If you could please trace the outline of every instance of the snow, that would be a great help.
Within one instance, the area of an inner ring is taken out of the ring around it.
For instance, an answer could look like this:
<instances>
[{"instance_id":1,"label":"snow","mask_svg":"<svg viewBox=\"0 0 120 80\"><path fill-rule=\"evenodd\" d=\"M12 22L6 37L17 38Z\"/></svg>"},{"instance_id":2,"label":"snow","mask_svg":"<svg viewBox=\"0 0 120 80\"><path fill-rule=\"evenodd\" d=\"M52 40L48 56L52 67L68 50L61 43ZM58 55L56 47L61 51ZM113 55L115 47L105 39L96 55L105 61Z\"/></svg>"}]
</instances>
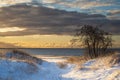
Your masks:
<instances>
[{"instance_id":1,"label":"snow","mask_svg":"<svg viewBox=\"0 0 120 80\"><path fill-rule=\"evenodd\" d=\"M81 69L75 69L75 65L71 64L67 64L67 67L63 68L60 68L57 63L62 62L63 62L66 60L62 58L52 57L47 57L42 59L46 60L41 65L37 64L36 65L32 65L26 62L11 60L0 59L0 80L120 80L120 64L117 64L111 67L101 67L97 68L93 67L95 63L96 64L100 64L94 59L95 60L90 60L84 64L83 65Z\"/></svg>"},{"instance_id":2,"label":"snow","mask_svg":"<svg viewBox=\"0 0 120 80\"><path fill-rule=\"evenodd\" d=\"M99 63L95 63L96 62L96 60L93 60L89 61L84 64L82 69L78 70L74 70L74 69L68 73L62 76L66 77L73 78L73 80L120 80L120 65L119 64L109 68L107 67L103 67L105 66L97 68L96 68L92 66L94 63L97 64L99 64Z\"/></svg>"},{"instance_id":3,"label":"snow","mask_svg":"<svg viewBox=\"0 0 120 80\"><path fill-rule=\"evenodd\" d=\"M7 60L0 60L0 80L29 80L32 78L27 76L29 75L30 76L35 73L37 72L36 68L33 66L24 62L20 62Z\"/></svg>"}]
</instances>

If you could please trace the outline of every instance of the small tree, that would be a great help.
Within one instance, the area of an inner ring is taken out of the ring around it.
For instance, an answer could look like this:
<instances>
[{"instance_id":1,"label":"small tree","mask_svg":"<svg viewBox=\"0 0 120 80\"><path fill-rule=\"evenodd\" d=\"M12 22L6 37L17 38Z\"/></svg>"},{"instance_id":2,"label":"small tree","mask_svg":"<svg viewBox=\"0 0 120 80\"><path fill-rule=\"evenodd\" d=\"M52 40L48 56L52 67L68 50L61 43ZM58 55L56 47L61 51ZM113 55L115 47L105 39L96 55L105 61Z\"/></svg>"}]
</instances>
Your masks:
<instances>
[{"instance_id":1,"label":"small tree","mask_svg":"<svg viewBox=\"0 0 120 80\"><path fill-rule=\"evenodd\" d=\"M85 25L81 27L81 28L76 30L76 36L75 34L76 38L70 41L73 41L71 42L78 44L80 42L82 42L83 47L84 47L86 52L86 56L90 57L91 58L99 57L101 55L105 55L107 53L108 49L108 48L112 47L112 41L111 34L109 34L109 33L104 31L100 29L98 28L100 27L96 27L89 25Z\"/></svg>"}]
</instances>

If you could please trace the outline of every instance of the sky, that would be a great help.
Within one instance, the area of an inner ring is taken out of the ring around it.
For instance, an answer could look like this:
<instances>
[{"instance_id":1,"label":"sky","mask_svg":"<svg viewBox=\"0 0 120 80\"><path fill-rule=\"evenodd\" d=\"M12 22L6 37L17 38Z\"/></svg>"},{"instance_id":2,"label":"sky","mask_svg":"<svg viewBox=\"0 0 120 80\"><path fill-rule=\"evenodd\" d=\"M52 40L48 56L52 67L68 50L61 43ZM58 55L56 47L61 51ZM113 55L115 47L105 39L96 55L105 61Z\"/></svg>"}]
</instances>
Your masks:
<instances>
[{"instance_id":1,"label":"sky","mask_svg":"<svg viewBox=\"0 0 120 80\"><path fill-rule=\"evenodd\" d=\"M120 48L120 0L0 0L0 43L1 43L0 47L3 48L7 47L11 48L15 47L30 48L70 48L71 46L70 41L75 33L75 28L76 30L78 26L86 25L86 24L95 26L99 26L102 25L102 29L113 34L114 46Z\"/></svg>"}]
</instances>

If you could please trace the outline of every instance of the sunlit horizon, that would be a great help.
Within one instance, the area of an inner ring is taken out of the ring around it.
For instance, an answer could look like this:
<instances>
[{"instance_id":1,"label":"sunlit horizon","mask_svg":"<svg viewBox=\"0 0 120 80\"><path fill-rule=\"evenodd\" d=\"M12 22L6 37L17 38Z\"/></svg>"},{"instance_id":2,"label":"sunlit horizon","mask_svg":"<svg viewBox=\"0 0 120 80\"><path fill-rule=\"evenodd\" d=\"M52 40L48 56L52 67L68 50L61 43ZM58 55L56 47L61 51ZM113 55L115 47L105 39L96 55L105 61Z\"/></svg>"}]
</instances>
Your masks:
<instances>
[{"instance_id":1,"label":"sunlit horizon","mask_svg":"<svg viewBox=\"0 0 120 80\"><path fill-rule=\"evenodd\" d=\"M3 41L3 44L6 43L5 45L9 44L14 45L10 47L13 48L11 47L16 48L14 47L23 48L82 48L82 46L79 46L79 47L76 45L72 46L70 40L73 39L74 36L66 35L29 35L25 36L12 36L0 37L0 42L2 43ZM114 41L113 44L113 48L119 48L120 46L120 45L119 41L120 37L116 35L117 36L114 36L112 37ZM3 47L4 49L4 46Z\"/></svg>"}]
</instances>

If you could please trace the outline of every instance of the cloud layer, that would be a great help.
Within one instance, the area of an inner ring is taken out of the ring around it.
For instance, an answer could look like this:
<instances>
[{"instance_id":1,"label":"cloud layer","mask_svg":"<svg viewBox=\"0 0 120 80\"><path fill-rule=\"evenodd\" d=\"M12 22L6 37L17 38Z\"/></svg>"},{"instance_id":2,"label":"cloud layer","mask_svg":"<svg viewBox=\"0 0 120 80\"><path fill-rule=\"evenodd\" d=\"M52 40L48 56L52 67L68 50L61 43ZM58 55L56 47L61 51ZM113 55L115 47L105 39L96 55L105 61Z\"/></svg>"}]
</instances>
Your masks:
<instances>
[{"instance_id":1,"label":"cloud layer","mask_svg":"<svg viewBox=\"0 0 120 80\"><path fill-rule=\"evenodd\" d=\"M26 5L22 4L18 4L20 5L15 5L7 7L4 7L0 9L0 28L11 27L15 27L24 28L26 29L22 31L18 31L10 32L0 33L0 36L17 36L30 35L37 34L46 35L50 34L57 35L69 35L73 34L76 27L76 26L81 25L87 24L96 25L101 25L102 23L103 27L101 27L107 31L110 31L111 33L118 34L120 33L120 27L119 29L120 24L120 20L110 20L106 18L107 17L101 14L93 14L73 12L69 12L62 10L55 9L43 7L42 6L36 7ZM117 11L114 11L112 14L112 11L110 11L112 15L113 14ZM70 0L66 0L68 1Z\"/></svg>"},{"instance_id":2,"label":"cloud layer","mask_svg":"<svg viewBox=\"0 0 120 80\"><path fill-rule=\"evenodd\" d=\"M110 13L107 11L112 10L110 11L115 10L119 10L120 12L119 8L120 10L120 0L40 0L44 2L41 3L44 4L44 5L49 7L49 6L53 8L61 9L69 11L73 11L82 12L93 13L91 14L96 13L103 14L107 16L108 16L109 19L120 19L120 14L106 15ZM113 17L113 16L117 16L118 17Z\"/></svg>"},{"instance_id":3,"label":"cloud layer","mask_svg":"<svg viewBox=\"0 0 120 80\"><path fill-rule=\"evenodd\" d=\"M94 13L106 15L108 17L106 18L112 19L116 20L114 19L120 20L120 14L116 13L118 14L113 14L109 15L111 12L108 11L113 11L117 10L115 11L120 11L120 0L0 0L0 6L5 6L21 3L25 3L29 5L38 6L40 5L51 8L63 10L70 11L84 12L87 13L94 14ZM34 2L34 5L33 4Z\"/></svg>"}]
</instances>

